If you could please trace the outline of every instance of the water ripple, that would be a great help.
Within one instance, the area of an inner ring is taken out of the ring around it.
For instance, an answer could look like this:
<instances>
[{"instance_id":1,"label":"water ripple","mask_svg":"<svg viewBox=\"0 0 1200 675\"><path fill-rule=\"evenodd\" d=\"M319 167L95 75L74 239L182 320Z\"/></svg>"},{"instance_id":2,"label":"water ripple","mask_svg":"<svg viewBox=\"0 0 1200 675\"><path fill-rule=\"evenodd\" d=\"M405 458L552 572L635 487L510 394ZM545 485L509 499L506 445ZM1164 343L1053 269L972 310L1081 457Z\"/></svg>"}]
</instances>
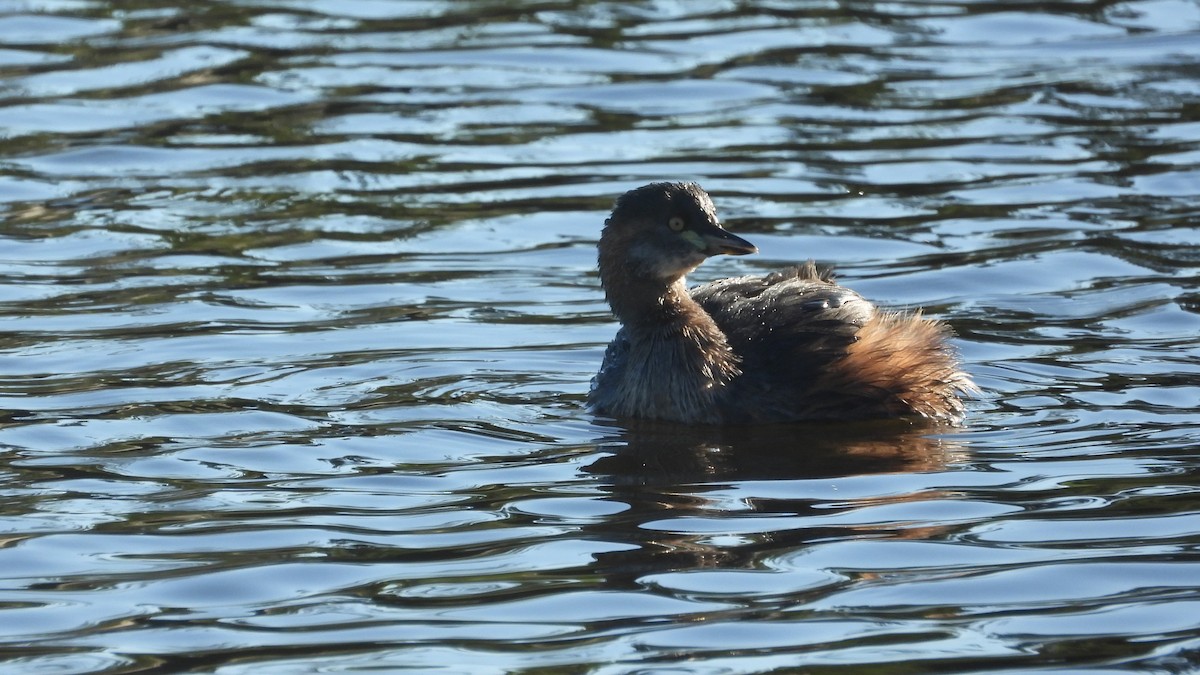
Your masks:
<instances>
[{"instance_id":1,"label":"water ripple","mask_svg":"<svg viewBox=\"0 0 1200 675\"><path fill-rule=\"evenodd\" d=\"M277 0L168 7L90 0L0 1L0 212L0 570L0 662L13 671L270 673L380 669L483 673L520 670L746 672L904 668L945 672L1187 672L1195 666L1198 401L1200 149L1196 78L1200 9L1185 0L1145 0L1038 7L995 3L483 3ZM760 246L761 256L709 261L692 280L765 271L809 258L836 266L841 280L887 307L918 307L951 323L968 369L983 388L961 429L894 424L722 430L622 425L586 414L582 398L614 327L594 275L596 237L614 196L645 181L697 178L712 191L725 223Z\"/></svg>"}]
</instances>

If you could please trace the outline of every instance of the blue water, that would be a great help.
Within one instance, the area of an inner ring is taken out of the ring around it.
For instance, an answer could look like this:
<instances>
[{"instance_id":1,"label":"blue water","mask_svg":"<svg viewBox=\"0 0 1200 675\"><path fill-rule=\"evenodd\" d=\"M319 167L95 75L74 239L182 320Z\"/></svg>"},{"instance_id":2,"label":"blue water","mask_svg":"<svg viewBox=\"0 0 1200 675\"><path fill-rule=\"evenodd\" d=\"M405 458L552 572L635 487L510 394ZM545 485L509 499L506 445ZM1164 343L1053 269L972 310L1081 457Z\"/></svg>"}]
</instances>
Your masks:
<instances>
[{"instance_id":1,"label":"blue water","mask_svg":"<svg viewBox=\"0 0 1200 675\"><path fill-rule=\"evenodd\" d=\"M1200 137L1200 5L1179 0L1033 5L957 3L221 1L178 7L98 0L0 1L0 663L5 671L72 673L180 672L707 673L1184 673L1200 669ZM710 260L691 281L766 271L812 257L876 303L945 318L981 393L961 429L864 423L734 430L631 427L587 413L582 400L615 327L595 276L595 239L615 196L644 182L697 179L712 193L726 226L758 245L760 255Z\"/></svg>"}]
</instances>

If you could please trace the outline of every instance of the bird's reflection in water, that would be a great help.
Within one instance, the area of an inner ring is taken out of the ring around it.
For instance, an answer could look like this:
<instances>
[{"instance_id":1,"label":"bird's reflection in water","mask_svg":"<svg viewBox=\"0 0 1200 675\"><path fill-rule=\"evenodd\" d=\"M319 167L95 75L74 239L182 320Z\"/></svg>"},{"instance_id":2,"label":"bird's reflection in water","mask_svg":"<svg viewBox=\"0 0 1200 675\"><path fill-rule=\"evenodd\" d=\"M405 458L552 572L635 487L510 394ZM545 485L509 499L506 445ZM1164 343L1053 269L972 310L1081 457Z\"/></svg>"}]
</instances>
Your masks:
<instances>
[{"instance_id":1,"label":"bird's reflection in water","mask_svg":"<svg viewBox=\"0 0 1200 675\"><path fill-rule=\"evenodd\" d=\"M585 469L600 478L610 498L629 507L598 525L607 540L631 544L633 549L603 555L597 562L611 583L636 585L639 576L669 570L704 568L753 568L763 555L821 540L850 537L922 538L938 534L938 527L914 527L912 523L820 524L828 514L861 506L938 498L928 490L897 490L842 500L829 497L830 482L875 474L914 474L935 472L966 456L962 446L940 430L898 419L861 424L817 424L719 428L645 422L607 422L613 433L598 444L607 453ZM786 480L785 489L760 490L755 486ZM776 516L796 522L796 527L781 526ZM761 529L756 528L754 518L768 518ZM728 520L729 528L723 532L720 520Z\"/></svg>"},{"instance_id":2,"label":"bird's reflection in water","mask_svg":"<svg viewBox=\"0 0 1200 675\"><path fill-rule=\"evenodd\" d=\"M935 471L962 451L951 438L930 433L938 429L915 425L907 420L881 420L850 425L843 423L733 427L710 427L641 421L630 423L607 422L614 434L600 442L601 448L612 453L591 465L590 472L610 476L617 485L646 485L699 482L813 478L889 472Z\"/></svg>"}]
</instances>

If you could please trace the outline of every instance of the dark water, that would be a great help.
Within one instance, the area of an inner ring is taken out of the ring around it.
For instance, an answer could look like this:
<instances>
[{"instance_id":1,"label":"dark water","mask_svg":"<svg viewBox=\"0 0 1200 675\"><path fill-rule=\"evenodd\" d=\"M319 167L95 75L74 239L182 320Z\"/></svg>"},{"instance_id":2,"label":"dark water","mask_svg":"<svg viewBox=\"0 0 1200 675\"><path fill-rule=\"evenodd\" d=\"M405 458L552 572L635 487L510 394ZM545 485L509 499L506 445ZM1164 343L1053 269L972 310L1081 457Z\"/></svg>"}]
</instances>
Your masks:
<instances>
[{"instance_id":1,"label":"dark water","mask_svg":"<svg viewBox=\"0 0 1200 675\"><path fill-rule=\"evenodd\" d=\"M644 2L634 3L261 0L185 3L85 0L0 1L0 477L0 655L6 672L292 672L633 673L1196 672L1200 662L1200 10L1196 2ZM593 273L597 230L615 195L648 181L696 178L712 191L728 225L760 246L761 256L710 261L693 280L766 270L809 258L837 266L843 281L884 305L922 308L954 325L967 366L984 390L961 430L878 424L718 432L623 428L580 409L589 380L614 329Z\"/></svg>"}]
</instances>

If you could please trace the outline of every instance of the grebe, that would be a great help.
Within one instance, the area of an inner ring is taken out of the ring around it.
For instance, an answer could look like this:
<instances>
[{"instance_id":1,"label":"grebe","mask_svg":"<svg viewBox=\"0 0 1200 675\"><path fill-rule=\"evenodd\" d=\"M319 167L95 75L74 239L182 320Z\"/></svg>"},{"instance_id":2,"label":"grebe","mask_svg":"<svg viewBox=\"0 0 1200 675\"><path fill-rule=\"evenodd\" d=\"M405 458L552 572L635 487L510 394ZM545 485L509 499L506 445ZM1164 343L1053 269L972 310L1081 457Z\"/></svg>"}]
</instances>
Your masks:
<instances>
[{"instance_id":1,"label":"grebe","mask_svg":"<svg viewBox=\"0 0 1200 675\"><path fill-rule=\"evenodd\" d=\"M695 424L747 424L915 416L953 422L961 418L964 408L959 395L975 389L946 340L950 328L919 313L882 312L856 292L835 284L830 275L809 263L765 275L722 279L688 290L684 276L713 254L743 255L757 252L756 246L722 228L709 195L695 183L652 183L622 195L606 222L598 245L600 278L607 300L622 326L607 349L599 372L593 380L587 403L594 411L618 418L645 418Z\"/></svg>"}]
</instances>

